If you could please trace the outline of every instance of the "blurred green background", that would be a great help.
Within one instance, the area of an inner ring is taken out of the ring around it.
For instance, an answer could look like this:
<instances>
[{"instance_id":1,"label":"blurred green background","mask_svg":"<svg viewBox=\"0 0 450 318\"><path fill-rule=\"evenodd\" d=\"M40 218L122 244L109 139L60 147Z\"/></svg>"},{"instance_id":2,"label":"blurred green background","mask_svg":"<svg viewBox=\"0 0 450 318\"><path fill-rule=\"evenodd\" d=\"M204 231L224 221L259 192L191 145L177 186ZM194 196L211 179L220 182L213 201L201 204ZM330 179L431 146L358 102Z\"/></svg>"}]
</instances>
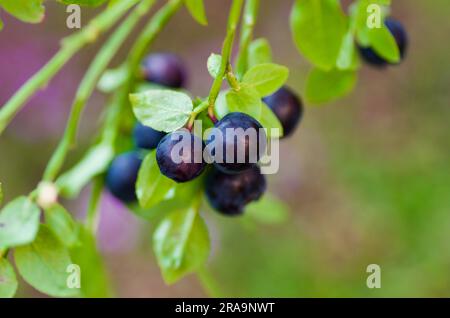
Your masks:
<instances>
[{"instance_id":1,"label":"blurred green background","mask_svg":"<svg viewBox=\"0 0 450 318\"><path fill-rule=\"evenodd\" d=\"M406 61L399 66L381 71L363 67L356 90L347 98L323 107L307 107L304 120L296 135L281 143L281 172L269 178L271 191L289 205L291 213L288 221L279 225L248 224L247 220L229 219L205 211L213 246L210 262L210 271L223 295L242 297L258 296L271 297L450 297L450 144L449 140L450 100L450 22L450 1L395 0L391 14L404 23L409 33L410 45ZM98 46L93 46L75 57L38 97L33 99L0 139L0 180L3 184L6 201L29 191L36 186L47 161L62 133L76 86ZM117 295L123 297L190 297L206 295L197 277L191 276L168 288L162 280L151 250L151 226L135 218L111 200L106 193L103 205L100 243ZM45 22L37 26L25 25L1 14L6 26L0 34L0 105L57 50L59 38L72 32L65 27L65 6L49 3ZM185 60L190 71L190 89L194 95L206 95L211 83L205 64L210 52L219 52L224 33L228 0L207 0L210 24L207 29L197 25L183 9L160 36L151 50L176 52ZM275 60L291 69L290 86L301 94L309 67L296 51L289 32L288 16L293 1L263 0L256 36L268 37L273 47ZM75 163L94 137L105 96L97 94L91 100L83 119L81 141L70 161ZM368 289L366 267L370 264L381 265L382 289ZM73 213L79 215L85 210L87 191L78 201L66 203ZM19 296L39 296L23 282ZM84 26L95 10L84 9L82 18ZM124 50L116 64L123 58Z\"/></svg>"}]
</instances>

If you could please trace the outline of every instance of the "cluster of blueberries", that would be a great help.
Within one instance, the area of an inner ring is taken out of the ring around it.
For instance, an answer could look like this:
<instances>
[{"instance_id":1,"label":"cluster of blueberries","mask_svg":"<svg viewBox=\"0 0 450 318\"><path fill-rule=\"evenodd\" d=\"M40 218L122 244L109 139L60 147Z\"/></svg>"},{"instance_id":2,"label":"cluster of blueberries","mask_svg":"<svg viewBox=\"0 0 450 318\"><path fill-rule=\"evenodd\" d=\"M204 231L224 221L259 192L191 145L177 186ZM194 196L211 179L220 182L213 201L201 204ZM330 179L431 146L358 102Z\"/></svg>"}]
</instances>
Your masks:
<instances>
[{"instance_id":1,"label":"cluster of blueberries","mask_svg":"<svg viewBox=\"0 0 450 318\"><path fill-rule=\"evenodd\" d=\"M227 152L230 147L234 148L234 160L216 163L208 174L205 187L206 195L212 207L219 212L228 215L236 215L241 214L248 203L258 200L264 193L266 189L266 180L256 163L264 152L266 136L262 126L257 120L246 114L238 112L228 114L215 123L215 129L224 136L222 141L223 153ZM133 137L136 148L141 149L156 150L156 159L161 172L165 176L179 183L189 182L202 174L206 168L207 164L203 159L203 150L210 141L203 142L201 138L185 130L180 130L167 134L137 123L134 129ZM136 202L135 185L142 160L140 150L134 150L117 156L109 167L106 178L106 185L113 195L125 203ZM146 58L142 64L143 74L147 81L170 88L177 89L182 88L186 79L186 72L179 58L171 54L152 54ZM284 129L284 137L291 135L302 118L303 106L299 98L286 86L270 96L266 97L264 101L279 119ZM251 145L248 138L227 138L227 129L253 129L258 133L256 145ZM191 147L189 151L182 153L183 161L175 162L172 157L172 152L182 138L190 138L192 145L199 144L203 147ZM243 161L237 161L238 154L237 149L242 149L245 156ZM251 147L256 147L256 152L252 152ZM256 158L251 158L251 154L256 154Z\"/></svg>"},{"instance_id":2,"label":"cluster of blueberries","mask_svg":"<svg viewBox=\"0 0 450 318\"><path fill-rule=\"evenodd\" d=\"M255 119L243 113L234 112L227 115L215 123L215 128L226 137L226 129L253 129L259 133L264 134L263 138L258 137L257 145L250 145L247 139L233 138L229 140L224 136L222 143L224 154L231 146L234 150L234 156L237 156L236 149L245 149L245 162L216 162L206 178L205 191L209 202L214 209L226 215L237 215L242 214L246 205L261 198L265 191L267 183L265 177L256 163L265 149L265 145L261 144L260 140L265 140L265 134L261 124ZM182 130L173 132L169 134L163 133L137 123L135 127L133 136L136 147L141 149L156 150L156 159L161 172L165 176L179 183L189 182L202 174L207 166L202 157L205 144L201 138L189 132ZM135 185L142 160L138 150L118 155L111 165L107 173L106 184L112 194L123 202L127 203L136 202ZM172 54L152 54L145 59L142 65L142 69L145 80L156 84L175 89L183 88L186 81L186 72L183 64L178 57ZM284 133L283 138L290 137L298 125L303 115L303 106L301 101L295 93L287 87L283 87L274 94L263 99L279 120L283 128ZM407 46L407 35L401 23L389 17L385 22L387 27L393 35L399 48L403 60ZM171 154L181 138L191 138L191 145L201 144L200 149L193 147L187 153L183 153L183 162L175 163ZM360 54L367 63L379 67L390 64L369 47L360 47ZM249 158L250 148L256 146L257 158Z\"/></svg>"}]
</instances>

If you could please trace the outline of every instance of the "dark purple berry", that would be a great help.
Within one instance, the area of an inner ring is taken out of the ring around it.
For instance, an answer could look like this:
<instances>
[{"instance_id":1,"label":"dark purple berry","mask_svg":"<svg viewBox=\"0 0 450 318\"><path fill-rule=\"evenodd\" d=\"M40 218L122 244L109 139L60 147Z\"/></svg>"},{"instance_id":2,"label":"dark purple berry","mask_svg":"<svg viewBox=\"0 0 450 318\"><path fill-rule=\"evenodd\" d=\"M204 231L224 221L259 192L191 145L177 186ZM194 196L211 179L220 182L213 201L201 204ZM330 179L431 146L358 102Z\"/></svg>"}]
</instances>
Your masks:
<instances>
[{"instance_id":1,"label":"dark purple berry","mask_svg":"<svg viewBox=\"0 0 450 318\"><path fill-rule=\"evenodd\" d=\"M214 209L223 214L231 216L243 214L245 206L251 202L259 200L266 190L267 185L265 176L261 174L260 168L255 165L250 169L238 174L227 174L215 169L208 176L206 183L206 194L209 202Z\"/></svg>"},{"instance_id":2,"label":"dark purple berry","mask_svg":"<svg viewBox=\"0 0 450 318\"><path fill-rule=\"evenodd\" d=\"M217 168L227 173L237 173L248 169L258 162L265 152L267 144L267 139L266 134L262 126L257 120L246 114L237 112L233 112L228 114L215 124L206 142L207 146L207 151L212 157L212 161Z\"/></svg>"},{"instance_id":3,"label":"dark purple berry","mask_svg":"<svg viewBox=\"0 0 450 318\"><path fill-rule=\"evenodd\" d=\"M156 148L161 140L166 134L164 132L160 132L139 123L137 123L134 129L133 136L136 147L144 149L156 149Z\"/></svg>"},{"instance_id":4,"label":"dark purple berry","mask_svg":"<svg viewBox=\"0 0 450 318\"><path fill-rule=\"evenodd\" d=\"M108 169L106 177L106 186L113 195L124 203L130 203L136 201L135 186L138 174L142 161L138 153L139 152L130 152L119 155L115 158Z\"/></svg>"},{"instance_id":5,"label":"dark purple berry","mask_svg":"<svg viewBox=\"0 0 450 318\"><path fill-rule=\"evenodd\" d=\"M408 39L407 34L402 24L398 21L392 18L388 18L385 20L385 24L394 37L397 44L400 52L401 60L405 57L408 44ZM365 61L369 64L380 67L386 66L390 63L378 54L375 50L370 47L360 47L359 50L361 55Z\"/></svg>"},{"instance_id":6,"label":"dark purple berry","mask_svg":"<svg viewBox=\"0 0 450 318\"><path fill-rule=\"evenodd\" d=\"M263 100L269 107L274 113L279 120L283 128L283 138L290 136L294 132L301 120L303 116L303 105L301 99L291 90L287 87L283 87L276 92L272 95L264 98Z\"/></svg>"},{"instance_id":7,"label":"dark purple berry","mask_svg":"<svg viewBox=\"0 0 450 318\"><path fill-rule=\"evenodd\" d=\"M206 166L205 162L203 160L203 140L187 131L181 130L167 135L162 139L157 148L156 157L158 165L162 174L171 179L179 183L191 181L200 175L204 170Z\"/></svg>"},{"instance_id":8,"label":"dark purple berry","mask_svg":"<svg viewBox=\"0 0 450 318\"><path fill-rule=\"evenodd\" d=\"M165 86L172 88L180 88L184 87L186 79L186 71L182 62L175 54L162 53L152 54L145 58L142 64L142 71L145 79L150 82L160 85Z\"/></svg>"}]
</instances>

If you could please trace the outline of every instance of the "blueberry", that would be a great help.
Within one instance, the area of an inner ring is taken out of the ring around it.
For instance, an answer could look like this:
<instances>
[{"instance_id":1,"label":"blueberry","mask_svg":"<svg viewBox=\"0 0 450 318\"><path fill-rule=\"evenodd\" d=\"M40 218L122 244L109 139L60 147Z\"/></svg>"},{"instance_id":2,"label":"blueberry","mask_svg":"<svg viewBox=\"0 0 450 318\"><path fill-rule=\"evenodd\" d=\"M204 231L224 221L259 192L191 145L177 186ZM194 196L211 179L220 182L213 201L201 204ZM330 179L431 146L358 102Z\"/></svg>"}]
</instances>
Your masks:
<instances>
[{"instance_id":1,"label":"blueberry","mask_svg":"<svg viewBox=\"0 0 450 318\"><path fill-rule=\"evenodd\" d=\"M106 186L113 195L124 203L130 203L136 201L135 186L138 174L142 161L138 152L128 152L130 153L125 153L118 156L114 159L107 172L106 179Z\"/></svg>"},{"instance_id":2,"label":"blueberry","mask_svg":"<svg viewBox=\"0 0 450 318\"><path fill-rule=\"evenodd\" d=\"M392 18L388 18L385 20L385 24L394 37L397 44L400 52L401 60L403 60L405 56L408 44L408 39L407 34L402 24L398 21ZM386 66L390 63L380 56L375 50L370 47L360 47L359 50L361 55L366 62L372 65L380 67Z\"/></svg>"},{"instance_id":3,"label":"blueberry","mask_svg":"<svg viewBox=\"0 0 450 318\"><path fill-rule=\"evenodd\" d=\"M137 123L134 129L133 136L136 147L151 150L156 148L161 140L166 134L164 132L160 132L139 123Z\"/></svg>"},{"instance_id":4,"label":"blueberry","mask_svg":"<svg viewBox=\"0 0 450 318\"><path fill-rule=\"evenodd\" d=\"M147 56L144 60L142 64L142 71L144 76L147 81L160 85L165 86L172 88L181 88L184 86L186 79L186 72L184 66L182 62L176 55L165 53L159 53Z\"/></svg>"},{"instance_id":5,"label":"blueberry","mask_svg":"<svg viewBox=\"0 0 450 318\"><path fill-rule=\"evenodd\" d=\"M267 184L264 175L262 175L259 167L255 165L250 169L238 174L227 174L217 169L211 172L206 180L206 195L212 207L220 213L231 216L242 214L246 205L253 201L256 201L260 199L266 190Z\"/></svg>"},{"instance_id":6,"label":"blueberry","mask_svg":"<svg viewBox=\"0 0 450 318\"><path fill-rule=\"evenodd\" d=\"M295 130L301 120L303 116L303 106L302 102L298 96L291 90L287 87L283 87L272 95L264 98L263 100L269 107L274 113L281 123L284 133L283 138L290 136Z\"/></svg>"},{"instance_id":7,"label":"blueberry","mask_svg":"<svg viewBox=\"0 0 450 318\"><path fill-rule=\"evenodd\" d=\"M233 112L228 114L215 124L206 142L207 146L207 151L212 157L212 161L219 170L228 173L236 173L247 170L257 163L264 153L267 145L267 138L262 126L257 120L246 114L237 112Z\"/></svg>"},{"instance_id":8,"label":"blueberry","mask_svg":"<svg viewBox=\"0 0 450 318\"><path fill-rule=\"evenodd\" d=\"M205 162L203 160L203 141L198 137L185 130L180 130L167 135L162 139L157 148L156 157L158 165L162 174L171 179L179 183L191 181L200 175L204 170L206 166Z\"/></svg>"}]
</instances>

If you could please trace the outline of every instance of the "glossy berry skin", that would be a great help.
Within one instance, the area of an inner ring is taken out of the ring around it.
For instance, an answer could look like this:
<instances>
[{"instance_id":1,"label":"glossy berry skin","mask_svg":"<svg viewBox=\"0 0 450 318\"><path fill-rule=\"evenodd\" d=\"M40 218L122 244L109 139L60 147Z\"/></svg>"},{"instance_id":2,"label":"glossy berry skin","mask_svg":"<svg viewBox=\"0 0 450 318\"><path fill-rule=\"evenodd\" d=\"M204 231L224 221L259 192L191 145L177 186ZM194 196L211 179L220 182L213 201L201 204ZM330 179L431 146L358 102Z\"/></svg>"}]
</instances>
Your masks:
<instances>
[{"instance_id":1,"label":"glossy berry skin","mask_svg":"<svg viewBox=\"0 0 450 318\"><path fill-rule=\"evenodd\" d=\"M262 126L257 120L246 114L238 112L234 112L228 114L216 123L211 134L206 141L207 146L213 156L219 157L219 153L216 149L222 149L223 158L214 160L214 165L220 170L226 173L238 173L249 169L258 162L264 153L267 145L267 138ZM251 143L250 136L243 133L245 132L253 132L254 139ZM211 138L215 135L219 135L221 139Z\"/></svg>"},{"instance_id":2,"label":"glossy berry skin","mask_svg":"<svg viewBox=\"0 0 450 318\"><path fill-rule=\"evenodd\" d=\"M199 176L204 171L206 164L203 160L203 140L187 131L181 130L167 135L162 139L157 148L156 153L156 157L158 165L162 174L171 179L179 183L187 182L192 180Z\"/></svg>"},{"instance_id":3,"label":"glossy berry skin","mask_svg":"<svg viewBox=\"0 0 450 318\"><path fill-rule=\"evenodd\" d=\"M301 100L292 90L287 87L283 87L272 95L264 98L263 100L269 107L274 113L279 120L283 128L283 138L290 137L288 136L292 135L299 124L303 116L304 111L303 104Z\"/></svg>"},{"instance_id":4,"label":"glossy berry skin","mask_svg":"<svg viewBox=\"0 0 450 318\"><path fill-rule=\"evenodd\" d=\"M388 18L385 20L385 24L394 37L397 44L400 52L401 60L403 60L405 56L408 44L408 39L407 34L402 24L398 21L392 18ZM368 64L379 67L384 67L390 63L376 53L372 48L368 47L360 47L359 50L362 57Z\"/></svg>"},{"instance_id":5,"label":"glossy berry skin","mask_svg":"<svg viewBox=\"0 0 450 318\"><path fill-rule=\"evenodd\" d=\"M186 71L182 62L176 55L167 53L159 53L155 54L151 54L145 58L142 64L142 71L145 79L150 82L160 85L172 88L180 88L184 87L186 80Z\"/></svg>"},{"instance_id":6,"label":"glossy berry skin","mask_svg":"<svg viewBox=\"0 0 450 318\"><path fill-rule=\"evenodd\" d=\"M113 195L124 203L131 203L136 201L135 186L138 174L142 161L138 152L130 152L119 155L115 158L108 169L106 177L106 186Z\"/></svg>"},{"instance_id":7,"label":"glossy berry skin","mask_svg":"<svg viewBox=\"0 0 450 318\"><path fill-rule=\"evenodd\" d=\"M246 205L253 201L256 201L260 199L266 190L267 185L265 176L261 174L260 168L255 165L250 169L238 174L227 174L215 169L211 172L206 181L206 195L211 206L220 213L230 216L241 215L244 211Z\"/></svg>"},{"instance_id":8,"label":"glossy berry skin","mask_svg":"<svg viewBox=\"0 0 450 318\"><path fill-rule=\"evenodd\" d=\"M139 123L137 123L135 127L133 132L133 136L136 147L144 149L148 149L151 150L156 148L161 140L166 134L164 132L160 132Z\"/></svg>"}]
</instances>

